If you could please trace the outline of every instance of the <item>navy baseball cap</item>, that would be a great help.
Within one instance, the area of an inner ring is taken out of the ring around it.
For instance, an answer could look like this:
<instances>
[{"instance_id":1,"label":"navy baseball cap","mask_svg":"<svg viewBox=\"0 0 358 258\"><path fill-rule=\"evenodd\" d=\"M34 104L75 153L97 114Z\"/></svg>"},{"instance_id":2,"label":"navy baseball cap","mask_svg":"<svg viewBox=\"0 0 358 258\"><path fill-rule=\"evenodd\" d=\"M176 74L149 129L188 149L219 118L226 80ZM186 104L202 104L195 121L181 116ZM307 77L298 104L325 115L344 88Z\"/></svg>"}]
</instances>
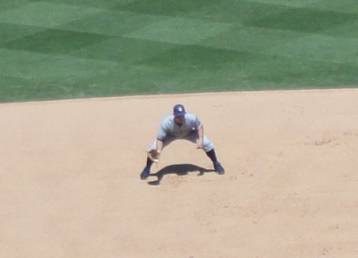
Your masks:
<instances>
[{"instance_id":1,"label":"navy baseball cap","mask_svg":"<svg viewBox=\"0 0 358 258\"><path fill-rule=\"evenodd\" d=\"M173 109L173 113L175 117L181 117L185 116L186 112L184 106L180 104L176 104L178 105L175 105Z\"/></svg>"}]
</instances>

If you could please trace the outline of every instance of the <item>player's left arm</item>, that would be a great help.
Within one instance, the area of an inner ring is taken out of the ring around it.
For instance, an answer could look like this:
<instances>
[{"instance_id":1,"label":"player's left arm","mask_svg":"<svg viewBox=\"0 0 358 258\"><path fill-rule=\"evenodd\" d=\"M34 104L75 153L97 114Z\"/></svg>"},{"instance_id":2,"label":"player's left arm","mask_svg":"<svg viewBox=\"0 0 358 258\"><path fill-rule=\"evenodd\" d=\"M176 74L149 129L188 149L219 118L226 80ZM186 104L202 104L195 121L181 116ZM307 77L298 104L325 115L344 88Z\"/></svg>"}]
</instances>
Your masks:
<instances>
[{"instance_id":1,"label":"player's left arm","mask_svg":"<svg viewBox=\"0 0 358 258\"><path fill-rule=\"evenodd\" d=\"M197 129L198 133L197 146L198 149L202 149L203 148L204 136L204 127L200 120L199 120L197 116L196 118L195 125Z\"/></svg>"},{"instance_id":2,"label":"player's left arm","mask_svg":"<svg viewBox=\"0 0 358 258\"><path fill-rule=\"evenodd\" d=\"M198 149L202 149L203 148L204 138L204 126L202 125L201 124L198 128L198 134L197 147Z\"/></svg>"}]
</instances>

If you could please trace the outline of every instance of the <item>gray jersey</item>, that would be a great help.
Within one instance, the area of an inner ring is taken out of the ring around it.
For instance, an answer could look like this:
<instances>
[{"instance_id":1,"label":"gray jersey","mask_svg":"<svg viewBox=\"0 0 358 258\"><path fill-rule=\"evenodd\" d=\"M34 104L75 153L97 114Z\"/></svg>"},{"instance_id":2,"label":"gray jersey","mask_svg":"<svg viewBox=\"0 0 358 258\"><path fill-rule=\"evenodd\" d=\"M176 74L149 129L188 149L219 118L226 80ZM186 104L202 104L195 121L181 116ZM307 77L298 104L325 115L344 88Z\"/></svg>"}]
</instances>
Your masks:
<instances>
[{"instance_id":1,"label":"gray jersey","mask_svg":"<svg viewBox=\"0 0 358 258\"><path fill-rule=\"evenodd\" d=\"M197 133L198 129L202 126L202 124L196 115L195 115L191 113L186 113L185 116L185 120L184 124L180 126L175 123L174 119L174 115L170 115L164 118L161 123L159 133L158 131L157 139L162 141L168 138L182 139L187 137L193 134Z\"/></svg>"}]
</instances>

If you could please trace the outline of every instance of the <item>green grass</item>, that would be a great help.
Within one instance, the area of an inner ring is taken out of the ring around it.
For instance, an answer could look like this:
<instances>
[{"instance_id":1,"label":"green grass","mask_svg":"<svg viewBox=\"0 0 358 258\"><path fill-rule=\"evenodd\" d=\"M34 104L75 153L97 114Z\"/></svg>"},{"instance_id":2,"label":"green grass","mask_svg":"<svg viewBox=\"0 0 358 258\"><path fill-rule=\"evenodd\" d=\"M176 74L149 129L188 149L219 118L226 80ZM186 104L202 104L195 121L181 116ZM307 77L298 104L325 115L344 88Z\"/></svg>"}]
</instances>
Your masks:
<instances>
[{"instance_id":1,"label":"green grass","mask_svg":"<svg viewBox=\"0 0 358 258\"><path fill-rule=\"evenodd\" d=\"M356 0L223 0L219 1L209 0L183 1L165 0L54 0L50 1L20 0L1 0L0 5L0 102L103 96L214 91L354 87L358 85L358 4Z\"/></svg>"}]
</instances>

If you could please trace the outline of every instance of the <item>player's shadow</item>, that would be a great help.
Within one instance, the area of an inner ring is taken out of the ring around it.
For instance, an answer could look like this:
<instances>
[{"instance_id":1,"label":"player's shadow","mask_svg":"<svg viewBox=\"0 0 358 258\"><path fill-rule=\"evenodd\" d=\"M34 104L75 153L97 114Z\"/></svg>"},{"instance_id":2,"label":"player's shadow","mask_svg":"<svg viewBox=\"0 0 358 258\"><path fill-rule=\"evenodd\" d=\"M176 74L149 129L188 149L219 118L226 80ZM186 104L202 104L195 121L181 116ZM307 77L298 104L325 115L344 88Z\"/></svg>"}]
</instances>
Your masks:
<instances>
[{"instance_id":1,"label":"player's shadow","mask_svg":"<svg viewBox=\"0 0 358 258\"><path fill-rule=\"evenodd\" d=\"M193 172L198 172L198 176L202 176L206 173L214 172L216 170L212 169L207 169L196 165L190 164L177 164L173 165L170 165L163 168L157 172L149 175L157 177L157 180L153 181L149 181L148 184L153 185L159 185L161 181L166 175L171 174L175 174L179 176L183 176Z\"/></svg>"}]
</instances>

